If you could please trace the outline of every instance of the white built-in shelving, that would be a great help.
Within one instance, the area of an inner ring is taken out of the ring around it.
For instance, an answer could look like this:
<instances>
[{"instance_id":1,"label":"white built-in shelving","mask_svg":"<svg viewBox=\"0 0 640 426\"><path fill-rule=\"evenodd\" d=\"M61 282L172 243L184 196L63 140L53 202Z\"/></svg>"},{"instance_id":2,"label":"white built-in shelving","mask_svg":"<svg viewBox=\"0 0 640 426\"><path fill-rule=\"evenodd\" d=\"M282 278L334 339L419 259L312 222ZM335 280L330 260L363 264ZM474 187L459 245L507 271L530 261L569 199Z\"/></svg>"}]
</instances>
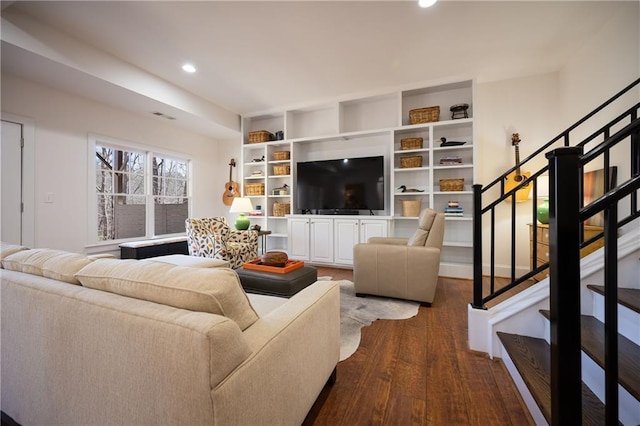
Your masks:
<instances>
[{"instance_id":1,"label":"white built-in shelving","mask_svg":"<svg viewBox=\"0 0 640 426\"><path fill-rule=\"evenodd\" d=\"M472 185L476 176L473 107L474 84L472 80L465 80L324 103L280 111L245 116L242 120L242 184L264 183L265 194L251 197L254 206L260 206L264 216L250 218L273 233L267 237L267 249L292 250L291 229L301 230L303 225L291 227L287 220L302 216L296 205L296 164L300 162L352 157L385 156L385 210L376 212L374 218L388 221L389 235L409 237L416 228L417 218L403 216L402 201L420 201L421 208L430 207L442 212L449 201L457 201L464 211L463 217L446 217L445 240L440 271L441 275L470 277L472 268ZM440 105L440 121L418 124L409 124L409 110ZM272 133L282 132L283 139L259 143L248 143L249 132L266 130ZM465 178L463 191L440 191L440 179ZM453 104L469 103L468 118L452 118L449 109ZM423 139L422 149L401 150L401 139L419 137ZM401 157L422 155L422 166L413 168L400 167ZM287 217L273 216L273 203L291 203L291 215ZM441 166L440 161L444 156L458 156L462 164ZM273 174L273 166L290 165L290 175ZM276 160L273 154L278 151L290 151L290 160ZM273 190L286 184L291 189L287 195L274 195ZM451 141L464 141L464 145L441 147L441 138ZM329 259L318 263L344 264L343 260ZM420 192L399 192L400 184ZM295 245L298 252L303 242L296 235Z\"/></svg>"}]
</instances>

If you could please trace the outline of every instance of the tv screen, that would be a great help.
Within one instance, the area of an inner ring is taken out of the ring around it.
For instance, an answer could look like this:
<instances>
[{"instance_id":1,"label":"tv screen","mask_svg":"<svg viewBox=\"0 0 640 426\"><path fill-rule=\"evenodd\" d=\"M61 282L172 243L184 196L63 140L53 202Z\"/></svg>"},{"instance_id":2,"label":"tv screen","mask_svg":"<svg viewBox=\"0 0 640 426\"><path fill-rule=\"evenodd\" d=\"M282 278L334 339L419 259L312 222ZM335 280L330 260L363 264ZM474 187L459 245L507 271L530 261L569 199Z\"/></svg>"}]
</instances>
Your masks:
<instances>
[{"instance_id":1,"label":"tv screen","mask_svg":"<svg viewBox=\"0 0 640 426\"><path fill-rule=\"evenodd\" d=\"M342 211L369 210L384 210L384 156L352 158L330 160L301 162L297 163L297 208L303 212L309 211L313 213L328 213L321 210L336 210L335 213Z\"/></svg>"}]
</instances>

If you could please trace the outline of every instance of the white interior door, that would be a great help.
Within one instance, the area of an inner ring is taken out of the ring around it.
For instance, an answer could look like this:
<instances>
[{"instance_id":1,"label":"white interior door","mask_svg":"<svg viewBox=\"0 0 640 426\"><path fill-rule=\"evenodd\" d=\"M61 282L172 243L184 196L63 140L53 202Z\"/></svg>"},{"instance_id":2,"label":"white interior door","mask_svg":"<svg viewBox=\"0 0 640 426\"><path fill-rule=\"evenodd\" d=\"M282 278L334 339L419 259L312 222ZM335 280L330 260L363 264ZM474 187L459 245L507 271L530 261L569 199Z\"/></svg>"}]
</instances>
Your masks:
<instances>
[{"instance_id":1,"label":"white interior door","mask_svg":"<svg viewBox=\"0 0 640 426\"><path fill-rule=\"evenodd\" d=\"M0 176L0 196L1 200L0 217L0 240L7 243L22 244L22 146L22 124L1 120L1 129L0 160L1 165Z\"/></svg>"}]
</instances>

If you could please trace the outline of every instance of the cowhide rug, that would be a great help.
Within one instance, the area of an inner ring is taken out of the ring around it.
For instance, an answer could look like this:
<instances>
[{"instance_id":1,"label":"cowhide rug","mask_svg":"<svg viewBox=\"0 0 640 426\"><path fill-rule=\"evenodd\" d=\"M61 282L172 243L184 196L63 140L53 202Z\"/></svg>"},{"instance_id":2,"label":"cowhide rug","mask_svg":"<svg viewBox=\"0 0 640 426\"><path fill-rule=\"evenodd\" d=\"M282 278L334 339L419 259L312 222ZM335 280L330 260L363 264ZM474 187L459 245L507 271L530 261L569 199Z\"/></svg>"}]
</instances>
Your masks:
<instances>
[{"instance_id":1,"label":"cowhide rug","mask_svg":"<svg viewBox=\"0 0 640 426\"><path fill-rule=\"evenodd\" d=\"M378 319L386 319L393 320L410 318L418 314L419 303L373 296L355 297L354 284L349 280L338 281L340 287L341 307L341 338L340 361L346 359L356 351L360 343L361 335L361 328L369 325Z\"/></svg>"}]
</instances>

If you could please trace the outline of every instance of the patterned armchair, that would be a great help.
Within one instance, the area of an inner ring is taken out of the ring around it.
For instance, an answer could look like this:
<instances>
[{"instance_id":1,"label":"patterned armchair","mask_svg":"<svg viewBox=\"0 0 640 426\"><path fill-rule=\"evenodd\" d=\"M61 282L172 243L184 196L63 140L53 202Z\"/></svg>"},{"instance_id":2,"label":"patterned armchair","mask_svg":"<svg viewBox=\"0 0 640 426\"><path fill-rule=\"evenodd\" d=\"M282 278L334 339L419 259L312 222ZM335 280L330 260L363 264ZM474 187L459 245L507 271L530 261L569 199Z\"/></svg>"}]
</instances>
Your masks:
<instances>
[{"instance_id":1,"label":"patterned armchair","mask_svg":"<svg viewBox=\"0 0 640 426\"><path fill-rule=\"evenodd\" d=\"M194 256L214 258L228 261L233 269L241 267L243 263L258 258L258 237L256 231L238 231L230 227L225 217L186 219L185 222L189 254Z\"/></svg>"}]
</instances>

